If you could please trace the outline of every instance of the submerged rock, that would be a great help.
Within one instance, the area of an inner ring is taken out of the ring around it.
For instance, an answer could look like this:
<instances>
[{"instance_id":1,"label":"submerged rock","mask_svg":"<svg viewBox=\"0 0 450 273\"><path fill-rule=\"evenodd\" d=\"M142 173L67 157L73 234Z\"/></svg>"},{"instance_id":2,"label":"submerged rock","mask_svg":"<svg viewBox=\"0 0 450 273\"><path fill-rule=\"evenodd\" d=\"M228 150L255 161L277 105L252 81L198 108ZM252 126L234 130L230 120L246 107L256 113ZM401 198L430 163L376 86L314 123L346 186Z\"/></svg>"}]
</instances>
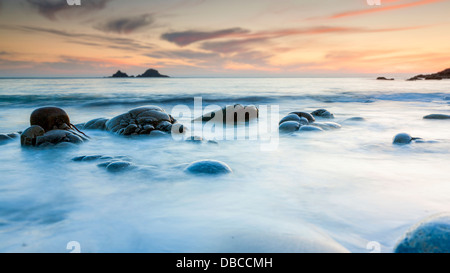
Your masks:
<instances>
[{"instance_id":1,"label":"submerged rock","mask_svg":"<svg viewBox=\"0 0 450 273\"><path fill-rule=\"evenodd\" d=\"M340 123L346 123L344 124L353 123L366 121L366 119L362 117L353 117L346 119Z\"/></svg>"},{"instance_id":2,"label":"submerged rock","mask_svg":"<svg viewBox=\"0 0 450 273\"><path fill-rule=\"evenodd\" d=\"M279 132L282 133L292 133L299 130L299 129L301 125L299 122L295 121L286 121L279 125Z\"/></svg>"},{"instance_id":3,"label":"submerged rock","mask_svg":"<svg viewBox=\"0 0 450 273\"><path fill-rule=\"evenodd\" d=\"M312 116L317 117L323 118L332 119L334 118L334 114L325 109L320 109L313 111L311 114Z\"/></svg>"},{"instance_id":4,"label":"submerged rock","mask_svg":"<svg viewBox=\"0 0 450 273\"><path fill-rule=\"evenodd\" d=\"M5 141L12 140L12 138L5 134L0 134L0 142Z\"/></svg>"},{"instance_id":5,"label":"submerged rock","mask_svg":"<svg viewBox=\"0 0 450 273\"><path fill-rule=\"evenodd\" d=\"M130 162L126 161L113 161L108 164L104 164L107 166L105 167L108 172L115 173L133 170L134 169L138 167L136 166Z\"/></svg>"},{"instance_id":6,"label":"submerged rock","mask_svg":"<svg viewBox=\"0 0 450 273\"><path fill-rule=\"evenodd\" d=\"M409 144L414 140L418 138L414 138L410 135L406 133L401 133L399 134L398 134L394 137L393 144Z\"/></svg>"},{"instance_id":7,"label":"submerged rock","mask_svg":"<svg viewBox=\"0 0 450 273\"><path fill-rule=\"evenodd\" d=\"M301 126L299 130L299 131L306 132L312 132L317 131L315 132L324 131L322 128L311 125L304 125L306 126Z\"/></svg>"},{"instance_id":8,"label":"submerged rock","mask_svg":"<svg viewBox=\"0 0 450 273\"><path fill-rule=\"evenodd\" d=\"M429 218L415 225L409 229L394 248L394 253L450 253L450 214L440 215Z\"/></svg>"},{"instance_id":9,"label":"submerged rock","mask_svg":"<svg viewBox=\"0 0 450 273\"><path fill-rule=\"evenodd\" d=\"M423 117L425 118L423 119L436 119L440 120L445 119L450 119L450 115L440 114L431 114Z\"/></svg>"},{"instance_id":10,"label":"submerged rock","mask_svg":"<svg viewBox=\"0 0 450 273\"><path fill-rule=\"evenodd\" d=\"M196 161L188 165L185 169L185 171L194 174L218 175L232 173L232 169L226 164L220 161L214 160L199 160L201 161Z\"/></svg>"},{"instance_id":11,"label":"submerged rock","mask_svg":"<svg viewBox=\"0 0 450 273\"><path fill-rule=\"evenodd\" d=\"M333 122L316 122L310 125L317 127L318 127L324 130L340 129L342 126L340 124Z\"/></svg>"}]
</instances>

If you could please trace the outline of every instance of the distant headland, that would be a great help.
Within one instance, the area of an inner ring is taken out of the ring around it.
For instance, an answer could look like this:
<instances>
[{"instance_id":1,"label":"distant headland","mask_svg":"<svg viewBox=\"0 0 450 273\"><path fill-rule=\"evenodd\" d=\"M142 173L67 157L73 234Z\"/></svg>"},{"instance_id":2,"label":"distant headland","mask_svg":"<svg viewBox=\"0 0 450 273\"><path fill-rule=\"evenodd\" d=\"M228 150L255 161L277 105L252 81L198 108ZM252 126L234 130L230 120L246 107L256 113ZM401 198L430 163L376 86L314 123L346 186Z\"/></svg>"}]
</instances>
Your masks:
<instances>
[{"instance_id":1,"label":"distant headland","mask_svg":"<svg viewBox=\"0 0 450 273\"><path fill-rule=\"evenodd\" d=\"M170 76L160 74L157 70L153 69L148 69L142 74L135 77L142 78L151 78L158 77L167 78ZM116 73L109 77L110 78L133 78L136 76L128 76L128 74L118 70Z\"/></svg>"},{"instance_id":2,"label":"distant headland","mask_svg":"<svg viewBox=\"0 0 450 273\"><path fill-rule=\"evenodd\" d=\"M435 80L450 79L450 68L449 68L442 71L432 74L422 75L424 74L417 75L409 79L408 80L408 81L423 80Z\"/></svg>"}]
</instances>

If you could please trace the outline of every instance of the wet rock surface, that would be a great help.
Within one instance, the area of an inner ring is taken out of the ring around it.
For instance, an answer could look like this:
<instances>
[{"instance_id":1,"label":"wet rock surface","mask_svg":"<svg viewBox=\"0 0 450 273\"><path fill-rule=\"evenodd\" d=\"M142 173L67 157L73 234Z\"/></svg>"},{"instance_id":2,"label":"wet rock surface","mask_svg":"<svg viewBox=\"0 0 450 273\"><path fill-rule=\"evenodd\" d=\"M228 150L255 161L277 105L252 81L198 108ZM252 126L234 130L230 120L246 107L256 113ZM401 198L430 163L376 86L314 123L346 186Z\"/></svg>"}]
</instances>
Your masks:
<instances>
[{"instance_id":1,"label":"wet rock surface","mask_svg":"<svg viewBox=\"0 0 450 273\"><path fill-rule=\"evenodd\" d=\"M232 173L232 169L225 163L217 160L200 160L190 163L184 170L184 171L192 174L201 175L219 175L228 174Z\"/></svg>"},{"instance_id":2,"label":"wet rock surface","mask_svg":"<svg viewBox=\"0 0 450 273\"><path fill-rule=\"evenodd\" d=\"M394 253L450 253L450 215L448 214L433 216L420 222L409 229L396 245L394 249Z\"/></svg>"}]
</instances>

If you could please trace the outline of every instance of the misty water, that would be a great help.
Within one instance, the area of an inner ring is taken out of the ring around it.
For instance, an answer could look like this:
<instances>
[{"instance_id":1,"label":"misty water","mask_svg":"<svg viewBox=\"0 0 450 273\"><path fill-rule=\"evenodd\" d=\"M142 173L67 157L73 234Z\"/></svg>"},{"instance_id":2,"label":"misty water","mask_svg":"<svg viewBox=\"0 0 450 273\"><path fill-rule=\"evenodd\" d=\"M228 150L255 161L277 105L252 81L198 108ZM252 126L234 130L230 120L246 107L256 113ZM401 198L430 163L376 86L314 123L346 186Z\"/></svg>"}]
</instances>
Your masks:
<instances>
[{"instance_id":1,"label":"misty water","mask_svg":"<svg viewBox=\"0 0 450 273\"><path fill-rule=\"evenodd\" d=\"M341 123L342 129L320 132L299 132L274 138L272 149L264 149L263 137L272 134L258 131L259 124L255 121L237 127L259 137L233 140L217 140L217 144L196 144L180 140L144 137L124 138L104 131L84 130L91 140L73 148L23 149L18 139L0 144L0 252L70 252L66 247L70 241L79 242L82 252L323 252L336 251L369 252L368 243L374 241L380 243L382 252L391 252L396 243L409 227L428 216L448 211L450 207L450 178L448 168L450 161L450 120L423 120L426 114L450 114L450 81L377 81L373 79L342 79L324 78L302 79L220 78L172 78L168 79L0 79L0 134L22 131L29 126L29 116L35 108L50 105L61 107L68 113L73 124L83 123L95 118L110 118L140 106L157 105L169 113L181 105L194 109L194 98L202 98L203 107L232 105L237 103L280 110L269 114L279 119L293 111L311 112L324 107L335 115L333 122ZM109 173L92 162L73 162L72 158L84 155L127 156L140 170L121 173ZM184 164L203 159L214 159L228 164L234 173L220 176L196 176L183 171ZM400 146L392 144L393 137L402 131L423 139L427 142ZM179 123L188 124L193 116L178 117ZM363 117L364 121L344 121L353 117Z\"/></svg>"}]
</instances>

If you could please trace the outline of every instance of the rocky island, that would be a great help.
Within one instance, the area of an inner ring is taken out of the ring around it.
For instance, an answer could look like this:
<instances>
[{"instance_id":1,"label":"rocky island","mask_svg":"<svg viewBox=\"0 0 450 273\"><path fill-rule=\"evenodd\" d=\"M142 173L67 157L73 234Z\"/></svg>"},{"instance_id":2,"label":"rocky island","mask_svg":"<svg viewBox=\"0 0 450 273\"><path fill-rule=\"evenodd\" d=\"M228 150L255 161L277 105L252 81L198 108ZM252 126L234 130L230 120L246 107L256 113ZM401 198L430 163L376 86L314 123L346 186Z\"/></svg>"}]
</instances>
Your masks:
<instances>
[{"instance_id":1,"label":"rocky island","mask_svg":"<svg viewBox=\"0 0 450 273\"><path fill-rule=\"evenodd\" d=\"M449 68L447 69L446 69L437 73L432 74L428 74L424 75L424 74L417 75L409 79L408 80L408 81L423 80L435 80L450 79L450 68Z\"/></svg>"},{"instance_id":2,"label":"rocky island","mask_svg":"<svg viewBox=\"0 0 450 273\"><path fill-rule=\"evenodd\" d=\"M148 70L143 73L143 74L136 76L137 77L143 78L158 77L168 78L170 76L160 74L157 70L153 69L148 69ZM119 70L109 78L126 78L133 77L134 79L134 76L128 76L127 73L125 73L123 72Z\"/></svg>"}]
</instances>

